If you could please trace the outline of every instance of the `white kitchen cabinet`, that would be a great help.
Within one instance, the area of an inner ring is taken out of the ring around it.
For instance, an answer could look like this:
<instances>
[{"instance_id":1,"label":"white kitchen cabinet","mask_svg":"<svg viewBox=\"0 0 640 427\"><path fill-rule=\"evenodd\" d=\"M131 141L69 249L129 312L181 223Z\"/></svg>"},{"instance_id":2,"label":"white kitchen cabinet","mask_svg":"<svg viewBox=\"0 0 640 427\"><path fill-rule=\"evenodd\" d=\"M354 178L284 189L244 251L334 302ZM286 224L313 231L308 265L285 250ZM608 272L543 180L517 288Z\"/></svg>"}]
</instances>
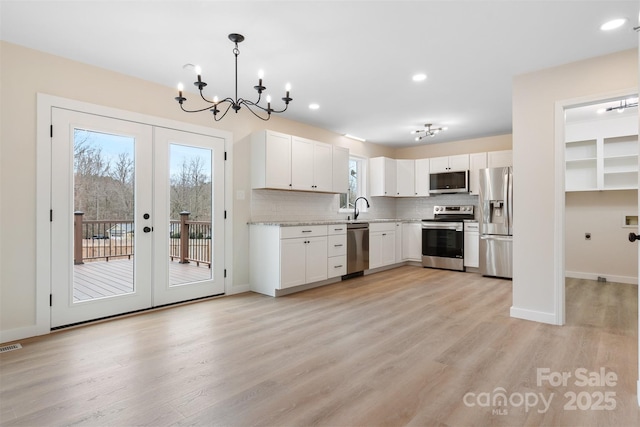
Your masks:
<instances>
[{"instance_id":1,"label":"white kitchen cabinet","mask_svg":"<svg viewBox=\"0 0 640 427\"><path fill-rule=\"evenodd\" d=\"M414 222L408 223L402 223L402 261L412 261L421 262L422 256L422 227L420 222Z\"/></svg>"},{"instance_id":2,"label":"white kitchen cabinet","mask_svg":"<svg viewBox=\"0 0 640 427\"><path fill-rule=\"evenodd\" d=\"M328 278L328 227L324 225L284 227L266 225L250 225L250 285L252 291L274 296L281 290L305 284L324 281Z\"/></svg>"},{"instance_id":3,"label":"white kitchen cabinet","mask_svg":"<svg viewBox=\"0 0 640 427\"><path fill-rule=\"evenodd\" d=\"M479 195L479 170L482 169L487 168L487 152L481 152L479 153L473 153L469 155L469 173L470 175L469 180L469 184L470 194L475 195Z\"/></svg>"},{"instance_id":4,"label":"white kitchen cabinet","mask_svg":"<svg viewBox=\"0 0 640 427\"><path fill-rule=\"evenodd\" d=\"M433 173L447 172L458 171L464 171L469 170L469 154L465 154L461 155L449 156L430 158L430 172Z\"/></svg>"},{"instance_id":5,"label":"white kitchen cabinet","mask_svg":"<svg viewBox=\"0 0 640 427\"><path fill-rule=\"evenodd\" d=\"M396 262L396 257L395 253L396 247L396 242L395 231L396 225L395 221L390 223L370 223L369 238L369 268L372 269L393 264Z\"/></svg>"},{"instance_id":6,"label":"white kitchen cabinet","mask_svg":"<svg viewBox=\"0 0 640 427\"><path fill-rule=\"evenodd\" d=\"M330 278L346 275L347 270L346 265L347 261L346 254L347 239L346 236L346 225L342 224L328 225L328 254L327 277Z\"/></svg>"},{"instance_id":7,"label":"white kitchen cabinet","mask_svg":"<svg viewBox=\"0 0 640 427\"><path fill-rule=\"evenodd\" d=\"M464 222L464 266L466 267L479 268L479 224L476 222Z\"/></svg>"},{"instance_id":8,"label":"white kitchen cabinet","mask_svg":"<svg viewBox=\"0 0 640 427\"><path fill-rule=\"evenodd\" d=\"M426 197L430 196L429 190L430 188L430 175L429 177L430 170L429 159L415 159L415 196L422 197Z\"/></svg>"},{"instance_id":9,"label":"white kitchen cabinet","mask_svg":"<svg viewBox=\"0 0 640 427\"><path fill-rule=\"evenodd\" d=\"M396 159L396 196L401 197L411 197L415 196L415 160L411 159Z\"/></svg>"},{"instance_id":10,"label":"white kitchen cabinet","mask_svg":"<svg viewBox=\"0 0 640 427\"><path fill-rule=\"evenodd\" d=\"M333 146L332 153L333 157L332 166L332 171L333 175L332 184L334 193L348 193L349 187L349 149L343 147Z\"/></svg>"},{"instance_id":11,"label":"white kitchen cabinet","mask_svg":"<svg viewBox=\"0 0 640 427\"><path fill-rule=\"evenodd\" d=\"M333 160L333 153L331 145L294 136L291 141L291 187L293 190L314 191L329 192L333 192L333 170L332 166Z\"/></svg>"},{"instance_id":12,"label":"white kitchen cabinet","mask_svg":"<svg viewBox=\"0 0 640 427\"><path fill-rule=\"evenodd\" d=\"M503 150L501 151L493 151L487 153L487 166L485 167L491 168L504 167L513 166L512 154L512 150Z\"/></svg>"},{"instance_id":13,"label":"white kitchen cabinet","mask_svg":"<svg viewBox=\"0 0 640 427\"><path fill-rule=\"evenodd\" d=\"M369 176L369 196L387 196L392 197L396 195L396 182L397 178L396 165L396 160L385 157L378 157L369 159L369 168L368 172Z\"/></svg>"},{"instance_id":14,"label":"white kitchen cabinet","mask_svg":"<svg viewBox=\"0 0 640 427\"><path fill-rule=\"evenodd\" d=\"M291 136L267 130L252 133L251 142L251 172L252 188L287 189L291 189Z\"/></svg>"},{"instance_id":15,"label":"white kitchen cabinet","mask_svg":"<svg viewBox=\"0 0 640 427\"><path fill-rule=\"evenodd\" d=\"M396 222L395 225L396 226L395 231L395 262L398 263L403 261L403 243L402 222Z\"/></svg>"}]
</instances>

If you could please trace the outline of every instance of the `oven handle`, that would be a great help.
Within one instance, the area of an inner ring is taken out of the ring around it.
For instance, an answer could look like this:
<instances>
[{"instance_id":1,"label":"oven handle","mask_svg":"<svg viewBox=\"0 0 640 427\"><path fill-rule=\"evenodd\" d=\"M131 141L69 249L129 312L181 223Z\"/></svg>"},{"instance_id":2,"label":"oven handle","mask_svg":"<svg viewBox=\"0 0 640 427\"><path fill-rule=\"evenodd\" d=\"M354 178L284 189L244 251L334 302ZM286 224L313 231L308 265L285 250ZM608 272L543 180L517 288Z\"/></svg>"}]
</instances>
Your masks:
<instances>
[{"instance_id":1,"label":"oven handle","mask_svg":"<svg viewBox=\"0 0 640 427\"><path fill-rule=\"evenodd\" d=\"M430 223L428 224L422 224L422 229L425 230L433 229L442 230L446 230L463 231L463 226L462 224L440 223Z\"/></svg>"}]
</instances>

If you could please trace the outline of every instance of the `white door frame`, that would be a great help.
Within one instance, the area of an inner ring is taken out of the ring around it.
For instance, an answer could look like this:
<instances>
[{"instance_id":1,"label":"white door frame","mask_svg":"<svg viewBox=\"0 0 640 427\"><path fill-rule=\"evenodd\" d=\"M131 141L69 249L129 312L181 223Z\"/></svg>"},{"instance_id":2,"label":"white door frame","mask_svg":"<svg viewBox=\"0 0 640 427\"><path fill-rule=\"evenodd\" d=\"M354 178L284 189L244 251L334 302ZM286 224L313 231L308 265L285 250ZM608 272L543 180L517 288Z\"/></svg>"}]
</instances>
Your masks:
<instances>
[{"instance_id":1,"label":"white door frame","mask_svg":"<svg viewBox=\"0 0 640 427\"><path fill-rule=\"evenodd\" d=\"M50 179L51 175L51 109L55 107L119 119L217 137L223 139L227 160L225 164L225 208L227 215L225 222L225 266L233 266L233 241L232 156L233 137L231 132L176 121L59 97L46 94L37 93L36 168L37 173L36 182L36 325L33 335L49 334L51 327L51 311L50 307L51 277L51 223L50 219L51 199ZM232 268L227 268L228 273L225 279L225 294L230 295L233 281Z\"/></svg>"},{"instance_id":2,"label":"white door frame","mask_svg":"<svg viewBox=\"0 0 640 427\"><path fill-rule=\"evenodd\" d=\"M564 325L566 320L565 305L565 141L565 109L582 106L621 98L627 96L638 96L639 87L635 87L616 91L559 101L555 102L555 175L556 179L554 187L555 193L554 233L555 237L554 246L556 254L554 266L554 288L555 324ZM640 406L640 379L638 379L637 388L638 403ZM638 340L639 354L638 364L640 368L640 336ZM640 308L640 293L637 304ZM640 207L640 186L639 188L639 209ZM640 111L639 113L639 124L640 122ZM640 326L640 315L638 322Z\"/></svg>"}]
</instances>

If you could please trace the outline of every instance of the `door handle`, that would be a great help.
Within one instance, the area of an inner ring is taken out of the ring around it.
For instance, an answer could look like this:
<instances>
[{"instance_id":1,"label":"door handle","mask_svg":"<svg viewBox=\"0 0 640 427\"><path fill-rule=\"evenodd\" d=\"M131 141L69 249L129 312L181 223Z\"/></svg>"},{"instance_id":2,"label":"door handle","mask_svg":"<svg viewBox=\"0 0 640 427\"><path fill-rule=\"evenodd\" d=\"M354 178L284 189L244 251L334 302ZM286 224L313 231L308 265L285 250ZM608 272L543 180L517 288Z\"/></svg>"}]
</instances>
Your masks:
<instances>
[{"instance_id":1,"label":"door handle","mask_svg":"<svg viewBox=\"0 0 640 427\"><path fill-rule=\"evenodd\" d=\"M143 232L146 233L148 233L152 231L152 229L150 227L146 226L143 228Z\"/></svg>"},{"instance_id":2,"label":"door handle","mask_svg":"<svg viewBox=\"0 0 640 427\"><path fill-rule=\"evenodd\" d=\"M630 242L633 242L637 240L640 240L640 235L634 234L636 233L631 232L628 237Z\"/></svg>"}]
</instances>

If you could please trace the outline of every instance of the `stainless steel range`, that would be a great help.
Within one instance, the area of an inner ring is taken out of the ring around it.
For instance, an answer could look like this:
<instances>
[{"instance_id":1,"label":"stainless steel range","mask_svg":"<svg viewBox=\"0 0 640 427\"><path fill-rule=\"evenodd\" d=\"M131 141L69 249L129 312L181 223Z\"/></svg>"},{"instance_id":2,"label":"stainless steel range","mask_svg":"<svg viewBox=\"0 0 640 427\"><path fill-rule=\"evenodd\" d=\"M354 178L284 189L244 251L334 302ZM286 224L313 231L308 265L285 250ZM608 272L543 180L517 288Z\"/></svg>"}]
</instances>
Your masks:
<instances>
[{"instance_id":1,"label":"stainless steel range","mask_svg":"<svg viewBox=\"0 0 640 427\"><path fill-rule=\"evenodd\" d=\"M422 267L428 267L464 271L464 220L474 220L474 205L464 205L462 206L434 206L434 219L422 219Z\"/></svg>"}]
</instances>

